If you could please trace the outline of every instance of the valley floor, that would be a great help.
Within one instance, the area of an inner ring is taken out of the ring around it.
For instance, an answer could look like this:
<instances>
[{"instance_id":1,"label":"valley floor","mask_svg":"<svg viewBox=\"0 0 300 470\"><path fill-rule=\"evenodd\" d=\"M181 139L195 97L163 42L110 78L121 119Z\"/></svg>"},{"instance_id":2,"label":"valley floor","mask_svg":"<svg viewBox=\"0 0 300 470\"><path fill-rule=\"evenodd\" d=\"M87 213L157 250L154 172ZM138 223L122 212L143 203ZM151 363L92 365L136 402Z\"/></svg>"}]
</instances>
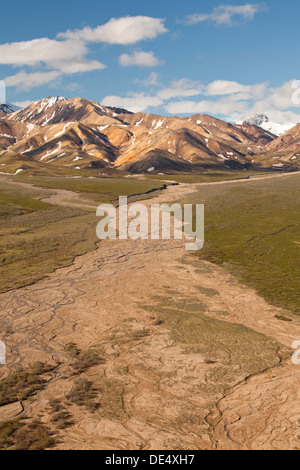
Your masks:
<instances>
[{"instance_id":1,"label":"valley floor","mask_svg":"<svg viewBox=\"0 0 300 470\"><path fill-rule=\"evenodd\" d=\"M37 417L57 434L55 449L167 449L300 449L300 366L291 364L292 342L300 339L300 322L295 316L290 322L280 319L286 312L272 306L221 268L187 254L182 241L126 241L101 241L96 251L76 258L71 266L59 270L33 285L0 295L0 308L5 314L0 331L6 331L5 341L8 347L8 365L0 369L2 378L14 372L20 366L27 368L35 361L55 365L54 372L50 373L43 389L18 405L10 404L0 407L0 420L8 420L16 416ZM94 394L89 401L99 400L99 406L92 411L69 398L79 378L93 385ZM74 373L74 357L69 353L75 345L80 351L96 351L103 359L85 370ZM57 431L53 422L53 411L48 404L58 399L72 417L73 424ZM165 202L184 197L195 189L193 185L182 185L170 188L150 202Z\"/></svg>"}]
</instances>

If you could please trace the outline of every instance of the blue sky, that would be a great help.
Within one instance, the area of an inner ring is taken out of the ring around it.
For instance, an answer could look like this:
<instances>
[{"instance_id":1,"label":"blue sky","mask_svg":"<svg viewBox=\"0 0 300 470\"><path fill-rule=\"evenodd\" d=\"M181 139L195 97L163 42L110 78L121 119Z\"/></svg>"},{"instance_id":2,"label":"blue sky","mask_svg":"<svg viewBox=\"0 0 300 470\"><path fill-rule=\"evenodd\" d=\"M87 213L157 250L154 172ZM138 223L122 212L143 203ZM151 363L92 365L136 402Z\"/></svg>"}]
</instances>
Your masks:
<instances>
[{"instance_id":1,"label":"blue sky","mask_svg":"<svg viewBox=\"0 0 300 470\"><path fill-rule=\"evenodd\" d=\"M69 98L80 96L108 105L125 107L131 110L163 114L189 115L203 112L234 121L246 114L266 112L274 122L295 123L300 121L299 99L293 99L300 80L299 59L299 28L300 0L270 0L253 2L240 0L216 1L188 0L184 1L154 0L148 3L135 0L107 2L96 0L76 1L63 0L21 2L17 1L2 3L2 16L0 50L0 77L7 84L7 101L23 105L49 95L61 95Z\"/></svg>"}]
</instances>

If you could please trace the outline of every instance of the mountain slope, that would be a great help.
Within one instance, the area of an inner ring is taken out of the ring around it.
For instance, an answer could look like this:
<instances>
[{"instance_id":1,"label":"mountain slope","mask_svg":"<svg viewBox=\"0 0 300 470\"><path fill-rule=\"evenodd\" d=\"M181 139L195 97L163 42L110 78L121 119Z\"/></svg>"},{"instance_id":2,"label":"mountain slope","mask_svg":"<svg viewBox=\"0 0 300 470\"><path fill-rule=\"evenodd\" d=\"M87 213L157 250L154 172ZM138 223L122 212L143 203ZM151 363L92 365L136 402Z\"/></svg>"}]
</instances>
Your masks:
<instances>
[{"instance_id":1,"label":"mountain slope","mask_svg":"<svg viewBox=\"0 0 300 470\"><path fill-rule=\"evenodd\" d=\"M97 158L109 163L114 162L117 157L118 149L109 143L107 137L96 129L92 129L82 124L70 122L66 124L63 123L44 127L40 126L34 126L31 133L10 149L18 153L24 154L37 160L57 163L56 159L61 159L59 164L64 164L84 160L88 160L83 163L88 163L91 158ZM73 157L70 161L69 157Z\"/></svg>"},{"instance_id":2,"label":"mountain slope","mask_svg":"<svg viewBox=\"0 0 300 470\"><path fill-rule=\"evenodd\" d=\"M284 162L288 162L300 166L300 124L297 125L270 143L266 147L268 152L274 154L275 158L283 160Z\"/></svg>"}]
</instances>

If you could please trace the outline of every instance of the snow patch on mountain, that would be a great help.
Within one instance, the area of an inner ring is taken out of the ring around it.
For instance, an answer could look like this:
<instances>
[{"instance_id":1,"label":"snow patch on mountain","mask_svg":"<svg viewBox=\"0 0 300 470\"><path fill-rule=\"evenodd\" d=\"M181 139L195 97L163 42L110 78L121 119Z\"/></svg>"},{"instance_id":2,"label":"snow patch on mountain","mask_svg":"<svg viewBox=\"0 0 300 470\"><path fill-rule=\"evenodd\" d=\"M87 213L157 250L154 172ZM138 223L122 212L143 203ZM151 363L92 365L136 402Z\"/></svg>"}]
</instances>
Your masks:
<instances>
[{"instance_id":1,"label":"snow patch on mountain","mask_svg":"<svg viewBox=\"0 0 300 470\"><path fill-rule=\"evenodd\" d=\"M281 123L276 123L271 121L267 115L261 114L257 114L253 116L245 116L235 124L240 125L247 124L254 125L258 126L269 132L278 136L282 135L296 125L296 123L287 124Z\"/></svg>"},{"instance_id":2,"label":"snow patch on mountain","mask_svg":"<svg viewBox=\"0 0 300 470\"><path fill-rule=\"evenodd\" d=\"M66 101L66 98L58 96L56 97L51 97L45 98L40 101L35 103L36 104L40 104L40 106L37 113L38 114L43 111L45 111L49 108L53 106L57 103L61 101Z\"/></svg>"}]
</instances>

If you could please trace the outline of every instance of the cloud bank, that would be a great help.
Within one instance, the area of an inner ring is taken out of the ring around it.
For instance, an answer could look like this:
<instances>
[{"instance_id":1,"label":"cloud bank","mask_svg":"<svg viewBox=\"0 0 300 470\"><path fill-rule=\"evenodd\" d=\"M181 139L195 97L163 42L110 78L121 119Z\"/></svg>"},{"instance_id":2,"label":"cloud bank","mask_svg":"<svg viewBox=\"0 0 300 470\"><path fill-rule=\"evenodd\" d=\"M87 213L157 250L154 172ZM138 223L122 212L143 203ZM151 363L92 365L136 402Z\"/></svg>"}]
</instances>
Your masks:
<instances>
[{"instance_id":1,"label":"cloud bank","mask_svg":"<svg viewBox=\"0 0 300 470\"><path fill-rule=\"evenodd\" d=\"M105 24L94 28L87 27L81 30L68 31L57 35L54 40L46 37L33 40L0 44L0 65L9 65L22 68L17 74L6 77L4 81L8 87L16 87L20 90L26 91L39 86L49 84L63 75L69 75L105 69L106 65L97 60L92 60L88 58L90 52L89 43L100 43L124 45L135 44L141 41L152 40L158 36L167 32L163 19L141 16L133 17L129 16L117 19L113 18ZM120 56L120 65L125 66L135 65L147 67L152 67L161 64L152 52L135 52L131 55L125 54ZM34 68L34 71L27 71L28 68Z\"/></svg>"},{"instance_id":2,"label":"cloud bank","mask_svg":"<svg viewBox=\"0 0 300 470\"><path fill-rule=\"evenodd\" d=\"M119 58L119 64L123 67L135 66L146 67L155 67L160 66L162 62L158 60L155 56L153 52L149 52L135 51L131 54L122 54Z\"/></svg>"},{"instance_id":3,"label":"cloud bank","mask_svg":"<svg viewBox=\"0 0 300 470\"><path fill-rule=\"evenodd\" d=\"M266 10L266 4L250 4L249 3L242 5L222 5L214 8L212 12L208 14L194 14L186 16L183 20L178 21L186 25L193 25L204 22L208 21L213 22L216 26L224 25L232 27L238 24L242 21L245 22L253 20L256 14L261 11Z\"/></svg>"},{"instance_id":4,"label":"cloud bank","mask_svg":"<svg viewBox=\"0 0 300 470\"><path fill-rule=\"evenodd\" d=\"M207 85L184 78L179 80L174 80L165 86L159 85L156 80L155 84L159 87L154 95L148 92L140 93L128 93L125 97L113 96L106 96L102 102L104 105L121 106L135 112L151 112L151 108L160 107L162 114L166 113L174 115L211 114L233 122L240 120L245 115L253 115L259 113L267 114L273 121L284 124L296 124L299 120L299 115L296 111L300 109L300 100L292 100L295 93L295 80L288 81L278 88L273 88L267 83L262 83L251 85L245 85L234 81L216 80Z\"/></svg>"},{"instance_id":5,"label":"cloud bank","mask_svg":"<svg viewBox=\"0 0 300 470\"><path fill-rule=\"evenodd\" d=\"M124 45L135 44L141 41L155 39L158 35L168 32L164 24L164 19L141 16L130 17L129 16L117 19L113 18L107 23L96 28L86 27L82 30L68 31L58 35L59 38L75 40L82 40L87 42L115 44Z\"/></svg>"}]
</instances>

